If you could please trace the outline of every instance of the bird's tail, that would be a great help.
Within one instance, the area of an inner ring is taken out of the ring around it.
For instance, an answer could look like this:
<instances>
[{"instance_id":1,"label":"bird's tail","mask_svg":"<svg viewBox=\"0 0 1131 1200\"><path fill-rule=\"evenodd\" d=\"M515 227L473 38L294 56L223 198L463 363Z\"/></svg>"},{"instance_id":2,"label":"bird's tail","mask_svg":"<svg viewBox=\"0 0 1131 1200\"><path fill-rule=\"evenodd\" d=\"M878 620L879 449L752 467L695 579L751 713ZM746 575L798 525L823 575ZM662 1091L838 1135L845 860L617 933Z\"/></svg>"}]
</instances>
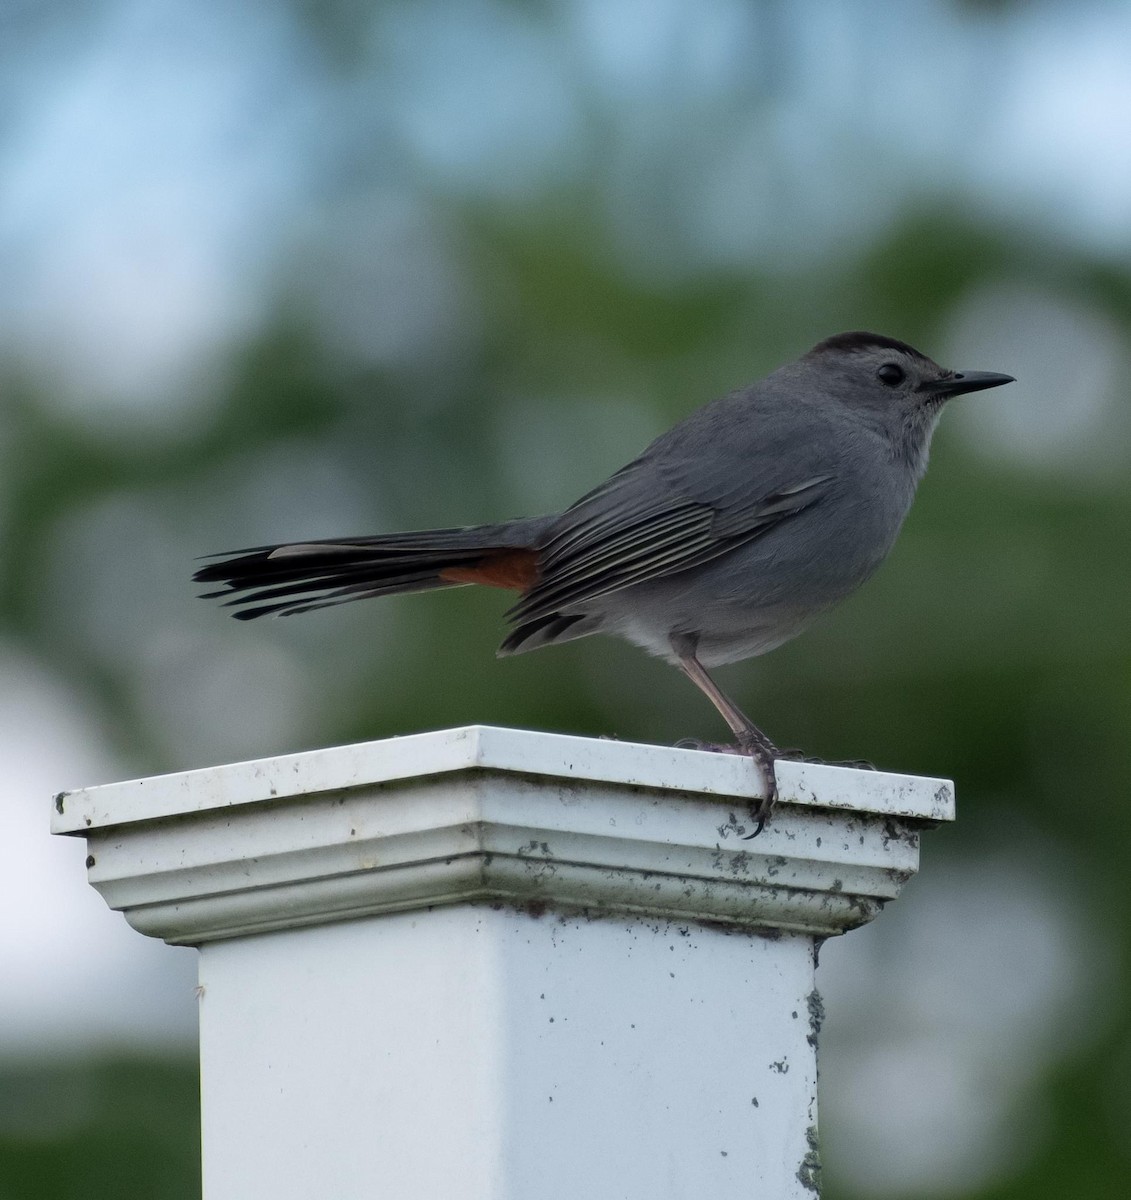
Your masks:
<instances>
[{"instance_id":1,"label":"bird's tail","mask_svg":"<svg viewBox=\"0 0 1131 1200\"><path fill-rule=\"evenodd\" d=\"M371 597L477 583L524 592L537 582L539 542L556 518L551 516L518 520L500 524L266 546L226 554L195 572L194 581L224 585L203 595L225 600L239 619L301 612Z\"/></svg>"}]
</instances>

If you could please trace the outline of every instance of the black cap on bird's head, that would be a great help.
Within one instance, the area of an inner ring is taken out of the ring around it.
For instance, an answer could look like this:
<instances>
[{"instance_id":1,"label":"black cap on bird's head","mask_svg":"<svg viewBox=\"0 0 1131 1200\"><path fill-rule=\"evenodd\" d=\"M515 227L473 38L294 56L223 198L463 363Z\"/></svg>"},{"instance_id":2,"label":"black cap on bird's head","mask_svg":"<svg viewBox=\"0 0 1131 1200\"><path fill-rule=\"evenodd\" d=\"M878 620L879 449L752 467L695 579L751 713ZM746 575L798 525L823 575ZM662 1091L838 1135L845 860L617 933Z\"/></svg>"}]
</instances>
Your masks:
<instances>
[{"instance_id":1,"label":"black cap on bird's head","mask_svg":"<svg viewBox=\"0 0 1131 1200\"><path fill-rule=\"evenodd\" d=\"M819 343L809 352L813 355L840 351L844 352L865 351L877 348L893 350L900 354L912 356L930 364L932 360L907 343L895 338L866 331L850 331L830 336Z\"/></svg>"}]
</instances>

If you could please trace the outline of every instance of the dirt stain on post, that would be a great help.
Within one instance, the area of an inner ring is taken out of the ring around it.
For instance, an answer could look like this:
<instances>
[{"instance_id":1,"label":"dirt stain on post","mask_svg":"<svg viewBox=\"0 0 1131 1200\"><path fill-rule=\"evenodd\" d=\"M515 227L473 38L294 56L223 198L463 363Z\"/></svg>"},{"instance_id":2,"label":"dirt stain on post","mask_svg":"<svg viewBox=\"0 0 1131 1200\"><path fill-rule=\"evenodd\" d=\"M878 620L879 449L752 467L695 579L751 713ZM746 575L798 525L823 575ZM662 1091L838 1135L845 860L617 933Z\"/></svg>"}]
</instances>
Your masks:
<instances>
[{"instance_id":1,"label":"dirt stain on post","mask_svg":"<svg viewBox=\"0 0 1131 1200\"><path fill-rule=\"evenodd\" d=\"M821 1190L820 1184L821 1168L819 1152L819 1145L817 1129L815 1125L810 1125L805 1133L809 1147L802 1159L797 1172L797 1178L804 1187L818 1197Z\"/></svg>"}]
</instances>

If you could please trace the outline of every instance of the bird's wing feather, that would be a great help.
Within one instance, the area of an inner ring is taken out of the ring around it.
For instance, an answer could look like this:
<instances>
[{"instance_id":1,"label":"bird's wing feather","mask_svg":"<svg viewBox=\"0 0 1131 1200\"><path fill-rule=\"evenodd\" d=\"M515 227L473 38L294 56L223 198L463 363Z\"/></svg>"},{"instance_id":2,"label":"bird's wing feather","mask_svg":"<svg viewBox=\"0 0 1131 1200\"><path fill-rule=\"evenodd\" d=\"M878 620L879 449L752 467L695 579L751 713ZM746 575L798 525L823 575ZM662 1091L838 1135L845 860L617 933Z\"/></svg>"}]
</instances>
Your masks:
<instances>
[{"instance_id":1,"label":"bird's wing feather","mask_svg":"<svg viewBox=\"0 0 1131 1200\"><path fill-rule=\"evenodd\" d=\"M721 508L708 501L680 493L653 462L642 458L567 511L541 550L541 579L508 614L516 623L529 621L646 581L669 576L711 560L764 533L797 512L816 502L829 486L832 475L814 475L768 493L750 494L743 503Z\"/></svg>"}]
</instances>

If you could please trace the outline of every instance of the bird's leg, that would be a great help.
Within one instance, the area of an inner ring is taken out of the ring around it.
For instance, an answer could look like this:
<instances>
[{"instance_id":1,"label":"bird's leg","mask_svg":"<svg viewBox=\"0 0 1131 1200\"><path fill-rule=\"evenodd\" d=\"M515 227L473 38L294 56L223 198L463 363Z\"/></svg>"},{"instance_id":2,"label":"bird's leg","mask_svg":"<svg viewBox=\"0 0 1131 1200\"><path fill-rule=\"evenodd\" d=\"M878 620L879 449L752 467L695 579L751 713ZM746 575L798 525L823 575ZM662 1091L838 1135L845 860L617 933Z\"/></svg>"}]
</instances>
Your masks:
<instances>
[{"instance_id":1,"label":"bird's leg","mask_svg":"<svg viewBox=\"0 0 1131 1200\"><path fill-rule=\"evenodd\" d=\"M736 737L739 751L750 756L762 775L766 795L750 807L750 815L756 826L750 837L758 836L764 826L777 799L778 792L773 762L778 753L777 747L717 686L695 655L694 643L689 639L673 637L672 643L678 657L678 665L682 672L704 693L727 723Z\"/></svg>"}]
</instances>

